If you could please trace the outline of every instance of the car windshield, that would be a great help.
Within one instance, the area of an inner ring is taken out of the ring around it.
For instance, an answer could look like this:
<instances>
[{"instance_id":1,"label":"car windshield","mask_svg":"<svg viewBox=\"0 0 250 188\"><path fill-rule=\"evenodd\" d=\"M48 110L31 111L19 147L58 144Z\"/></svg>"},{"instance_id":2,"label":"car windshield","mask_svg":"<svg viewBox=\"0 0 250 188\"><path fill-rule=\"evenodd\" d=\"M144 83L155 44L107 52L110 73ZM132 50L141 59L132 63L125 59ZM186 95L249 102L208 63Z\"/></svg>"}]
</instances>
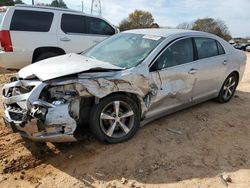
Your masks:
<instances>
[{"instance_id":1,"label":"car windshield","mask_svg":"<svg viewBox=\"0 0 250 188\"><path fill-rule=\"evenodd\" d=\"M85 56L102 61L107 62L120 67L128 69L134 67L143 61L150 53L153 50L164 40L164 37L154 36L150 35L146 35L126 33L120 33L109 38L87 51L82 54Z\"/></svg>"}]
</instances>

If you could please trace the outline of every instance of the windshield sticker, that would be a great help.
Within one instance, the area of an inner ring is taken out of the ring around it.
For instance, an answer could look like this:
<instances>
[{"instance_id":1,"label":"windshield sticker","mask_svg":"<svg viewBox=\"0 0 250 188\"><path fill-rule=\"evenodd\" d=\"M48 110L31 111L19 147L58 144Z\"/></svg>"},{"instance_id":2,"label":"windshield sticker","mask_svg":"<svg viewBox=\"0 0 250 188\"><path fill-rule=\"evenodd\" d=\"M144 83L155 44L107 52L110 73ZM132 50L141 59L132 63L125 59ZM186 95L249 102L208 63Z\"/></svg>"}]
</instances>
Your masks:
<instances>
[{"instance_id":1,"label":"windshield sticker","mask_svg":"<svg viewBox=\"0 0 250 188\"><path fill-rule=\"evenodd\" d=\"M148 39L157 41L162 38L158 36L146 35L142 37L145 39Z\"/></svg>"}]
</instances>

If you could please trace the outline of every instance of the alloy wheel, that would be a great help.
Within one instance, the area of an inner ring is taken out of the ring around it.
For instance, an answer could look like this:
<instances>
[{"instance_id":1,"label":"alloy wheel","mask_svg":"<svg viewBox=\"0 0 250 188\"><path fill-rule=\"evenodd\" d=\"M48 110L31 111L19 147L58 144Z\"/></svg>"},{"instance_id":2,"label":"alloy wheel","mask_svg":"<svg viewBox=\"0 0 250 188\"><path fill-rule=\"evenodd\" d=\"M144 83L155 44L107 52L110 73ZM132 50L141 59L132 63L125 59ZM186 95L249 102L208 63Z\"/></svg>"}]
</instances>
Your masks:
<instances>
[{"instance_id":1,"label":"alloy wheel","mask_svg":"<svg viewBox=\"0 0 250 188\"><path fill-rule=\"evenodd\" d=\"M234 76L230 76L226 81L223 87L223 98L225 101L231 98L234 93L234 92L236 88L236 78Z\"/></svg>"},{"instance_id":2,"label":"alloy wheel","mask_svg":"<svg viewBox=\"0 0 250 188\"><path fill-rule=\"evenodd\" d=\"M114 138L120 138L126 136L130 131L134 125L134 113L132 109L129 104L123 101L113 101L104 107L100 115L100 125L103 132L108 136Z\"/></svg>"}]
</instances>

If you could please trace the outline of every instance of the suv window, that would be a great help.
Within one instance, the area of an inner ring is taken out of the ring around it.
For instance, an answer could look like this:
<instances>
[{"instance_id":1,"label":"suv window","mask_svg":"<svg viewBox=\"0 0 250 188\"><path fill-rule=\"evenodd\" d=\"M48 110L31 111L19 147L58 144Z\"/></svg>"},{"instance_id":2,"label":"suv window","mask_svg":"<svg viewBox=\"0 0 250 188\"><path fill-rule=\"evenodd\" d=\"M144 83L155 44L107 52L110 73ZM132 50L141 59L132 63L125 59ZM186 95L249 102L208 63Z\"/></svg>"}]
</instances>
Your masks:
<instances>
[{"instance_id":1,"label":"suv window","mask_svg":"<svg viewBox=\"0 0 250 188\"><path fill-rule=\"evenodd\" d=\"M183 39L176 42L166 49L160 56L157 60L156 63L155 67L157 70L165 68L183 64L190 62L191 62L194 60L194 56L192 40L191 38L186 38L188 39Z\"/></svg>"},{"instance_id":2,"label":"suv window","mask_svg":"<svg viewBox=\"0 0 250 188\"><path fill-rule=\"evenodd\" d=\"M197 48L198 54L198 58L200 59L216 56L218 55L218 51L216 41L214 39L204 38L194 38L195 43Z\"/></svg>"},{"instance_id":3,"label":"suv window","mask_svg":"<svg viewBox=\"0 0 250 188\"><path fill-rule=\"evenodd\" d=\"M90 34L108 35L112 35L115 34L115 29L112 27L105 21L101 19L93 17L86 17L86 26L88 29L87 33Z\"/></svg>"},{"instance_id":4,"label":"suv window","mask_svg":"<svg viewBox=\"0 0 250 188\"><path fill-rule=\"evenodd\" d=\"M66 33L78 33L83 34L81 33L86 33L85 24L85 16L69 14L63 14L62 16L61 27L62 31Z\"/></svg>"},{"instance_id":5,"label":"suv window","mask_svg":"<svg viewBox=\"0 0 250 188\"><path fill-rule=\"evenodd\" d=\"M15 11L13 15L10 27L10 30L19 31L25 31L44 32L48 32L50 29L53 19L54 14L50 12L33 11L23 10L15 10Z\"/></svg>"},{"instance_id":6,"label":"suv window","mask_svg":"<svg viewBox=\"0 0 250 188\"><path fill-rule=\"evenodd\" d=\"M219 55L225 54L225 51L222 45L217 41L215 42L217 42L218 52Z\"/></svg>"}]
</instances>

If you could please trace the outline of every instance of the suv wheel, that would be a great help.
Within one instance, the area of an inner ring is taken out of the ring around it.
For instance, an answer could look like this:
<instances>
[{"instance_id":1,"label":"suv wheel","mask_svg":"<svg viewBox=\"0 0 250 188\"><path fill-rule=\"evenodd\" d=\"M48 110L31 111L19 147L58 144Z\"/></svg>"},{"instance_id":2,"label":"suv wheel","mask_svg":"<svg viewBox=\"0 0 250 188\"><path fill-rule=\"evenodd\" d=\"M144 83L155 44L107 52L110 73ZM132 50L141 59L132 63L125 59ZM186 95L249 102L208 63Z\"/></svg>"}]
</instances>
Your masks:
<instances>
[{"instance_id":1,"label":"suv wheel","mask_svg":"<svg viewBox=\"0 0 250 188\"><path fill-rule=\"evenodd\" d=\"M36 58L34 62L36 62L49 58L53 57L58 56L58 54L54 52L47 52L45 53L40 54L37 58Z\"/></svg>"},{"instance_id":2,"label":"suv wheel","mask_svg":"<svg viewBox=\"0 0 250 188\"><path fill-rule=\"evenodd\" d=\"M113 143L117 143L125 141L129 139L134 136L138 129L140 124L140 113L136 102L127 96L118 94L105 98L99 102L100 103L93 106L90 117L90 128L92 132L96 137L99 140L103 142Z\"/></svg>"}]
</instances>

